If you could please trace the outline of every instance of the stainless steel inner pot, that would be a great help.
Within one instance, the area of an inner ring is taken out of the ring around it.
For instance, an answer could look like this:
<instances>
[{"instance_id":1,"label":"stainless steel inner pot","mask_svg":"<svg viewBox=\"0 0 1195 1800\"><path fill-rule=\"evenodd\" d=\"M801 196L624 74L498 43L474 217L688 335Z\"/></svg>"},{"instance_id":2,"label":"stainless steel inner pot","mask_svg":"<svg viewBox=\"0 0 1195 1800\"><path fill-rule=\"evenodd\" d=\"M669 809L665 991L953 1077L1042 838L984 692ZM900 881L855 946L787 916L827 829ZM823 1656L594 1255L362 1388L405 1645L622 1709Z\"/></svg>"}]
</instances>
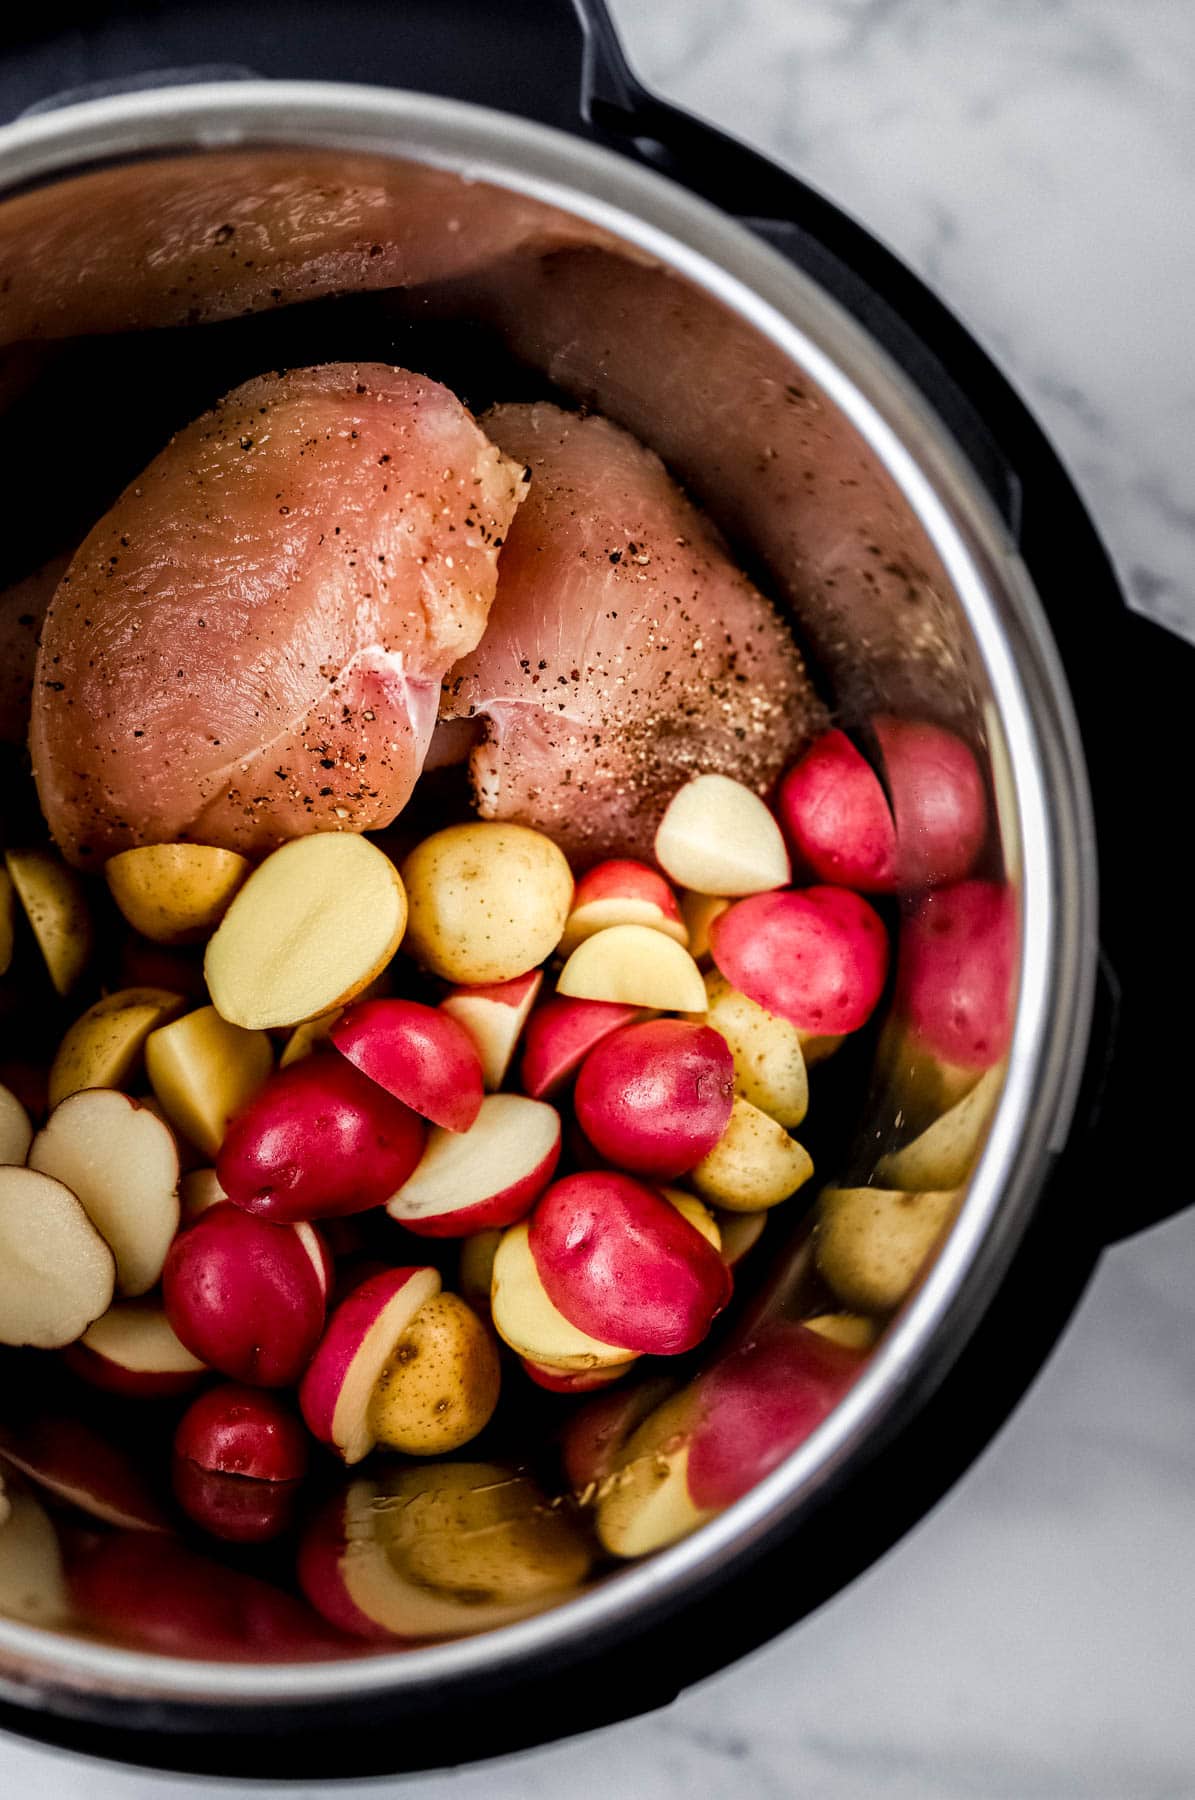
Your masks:
<instances>
[{"instance_id":1,"label":"stainless steel inner pot","mask_svg":"<svg viewBox=\"0 0 1195 1800\"><path fill-rule=\"evenodd\" d=\"M814 1436L725 1514L643 1562L612 1570L566 1604L491 1633L424 1648L312 1663L226 1665L158 1656L0 1618L0 1696L23 1707L90 1716L106 1706L209 1709L214 1730L240 1710L372 1695L416 1699L594 1643L633 1638L640 1618L733 1577L779 1529L794 1533L880 1437L891 1437L944 1376L997 1292L1070 1122L1089 1025L1096 952L1095 854L1085 776L1072 710L1037 596L1006 530L952 438L884 353L815 283L733 221L662 177L598 147L497 113L381 89L251 81L118 95L20 121L0 132L0 316L2 404L14 405L69 338L108 333L117 406L124 332L192 324L198 334L247 309L285 315L327 294L384 291L403 318L480 322L524 366L635 430L664 456L786 605L847 722L876 706L950 721L979 747L989 768L1006 876L1017 894L1021 930L1015 1029L1002 1096L956 1224L922 1285L885 1333L862 1377ZM892 1135L900 1103L887 1062L879 1071L857 1143L842 1152L858 1177ZM213 246L231 217L269 271L223 273Z\"/></svg>"}]
</instances>

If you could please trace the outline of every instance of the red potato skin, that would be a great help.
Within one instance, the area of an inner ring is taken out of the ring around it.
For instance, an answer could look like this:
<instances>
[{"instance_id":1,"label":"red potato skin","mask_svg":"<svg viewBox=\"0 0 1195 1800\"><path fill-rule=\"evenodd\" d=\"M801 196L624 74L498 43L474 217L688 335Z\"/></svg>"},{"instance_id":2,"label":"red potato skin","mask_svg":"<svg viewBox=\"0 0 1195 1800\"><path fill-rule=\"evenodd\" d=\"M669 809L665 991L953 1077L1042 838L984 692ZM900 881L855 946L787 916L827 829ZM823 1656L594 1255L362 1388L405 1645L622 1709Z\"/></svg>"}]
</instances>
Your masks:
<instances>
[{"instance_id":1,"label":"red potato skin","mask_svg":"<svg viewBox=\"0 0 1195 1800\"><path fill-rule=\"evenodd\" d=\"M1017 938L1017 923L1013 894L1003 884L970 880L926 895L917 903L903 923L900 942L896 1005L920 1043L946 1063L979 1070L991 1067L1005 1056L1011 1039Z\"/></svg>"},{"instance_id":2,"label":"red potato skin","mask_svg":"<svg viewBox=\"0 0 1195 1800\"><path fill-rule=\"evenodd\" d=\"M484 1095L481 1060L471 1036L456 1019L438 1009L403 999L377 999L349 1007L330 1033L331 1042L354 1067L396 1099L436 1125L455 1132L465 1132L476 1120Z\"/></svg>"},{"instance_id":3,"label":"red potato skin","mask_svg":"<svg viewBox=\"0 0 1195 1800\"><path fill-rule=\"evenodd\" d=\"M615 1167L658 1179L672 1179L692 1169L717 1143L729 1122L734 1096L733 1056L723 1037L710 1027L678 1019L657 1019L625 1026L603 1038L587 1056L578 1075L574 1099L577 1120L589 1141Z\"/></svg>"},{"instance_id":4,"label":"red potato skin","mask_svg":"<svg viewBox=\"0 0 1195 1800\"><path fill-rule=\"evenodd\" d=\"M232 1204L257 1217L277 1223L351 1215L382 1205L409 1176L421 1156L426 1132L416 1114L341 1057L309 1057L273 1075L230 1124L216 1163L217 1178Z\"/></svg>"},{"instance_id":5,"label":"red potato skin","mask_svg":"<svg viewBox=\"0 0 1195 1800\"><path fill-rule=\"evenodd\" d=\"M148 1399L177 1397L191 1392L206 1379L204 1370L167 1372L129 1369L107 1357L100 1355L80 1341L67 1347L62 1353L62 1360L76 1375L98 1389L124 1397Z\"/></svg>"},{"instance_id":6,"label":"red potato skin","mask_svg":"<svg viewBox=\"0 0 1195 1800\"><path fill-rule=\"evenodd\" d=\"M297 1382L315 1350L324 1325L329 1260L323 1245L324 1267L318 1272L296 1229L258 1219L225 1201L207 1210L175 1239L163 1269L163 1301L172 1327L186 1347L209 1366L234 1379L261 1387L285 1387Z\"/></svg>"},{"instance_id":7,"label":"red potato skin","mask_svg":"<svg viewBox=\"0 0 1195 1800\"><path fill-rule=\"evenodd\" d=\"M346 1549L345 1502L343 1493L332 1496L313 1517L304 1531L299 1548L296 1571L300 1587L312 1607L337 1631L368 1642L392 1644L401 1640L363 1613L350 1598L343 1580L341 1565Z\"/></svg>"},{"instance_id":8,"label":"red potato skin","mask_svg":"<svg viewBox=\"0 0 1195 1800\"><path fill-rule=\"evenodd\" d=\"M169 1539L147 1539L141 1533L121 1533L99 1539L77 1559L70 1571L71 1593L83 1623L136 1647L174 1656L243 1661L322 1659L349 1649L302 1602L252 1576L225 1567Z\"/></svg>"},{"instance_id":9,"label":"red potato skin","mask_svg":"<svg viewBox=\"0 0 1195 1800\"><path fill-rule=\"evenodd\" d=\"M534 1099L551 1099L569 1083L590 1051L612 1032L637 1020L641 1010L633 1006L554 995L530 1015L525 1031L520 1076L522 1091Z\"/></svg>"},{"instance_id":10,"label":"red potato skin","mask_svg":"<svg viewBox=\"0 0 1195 1800\"><path fill-rule=\"evenodd\" d=\"M377 1273L357 1285L335 1310L303 1376L299 1391L300 1410L311 1434L330 1449L337 1450L333 1433L335 1408L350 1367L367 1332L383 1309L413 1276L423 1272L420 1266L406 1266Z\"/></svg>"},{"instance_id":11,"label":"red potato skin","mask_svg":"<svg viewBox=\"0 0 1195 1800\"><path fill-rule=\"evenodd\" d=\"M551 1181L561 1156L562 1142L558 1140L554 1150L529 1174L506 1188L499 1194L473 1205L440 1215L397 1221L415 1237L437 1239L462 1238L490 1228L504 1228L522 1220Z\"/></svg>"},{"instance_id":12,"label":"red potato skin","mask_svg":"<svg viewBox=\"0 0 1195 1800\"><path fill-rule=\"evenodd\" d=\"M538 1274L551 1302L571 1324L606 1343L647 1354L676 1355L697 1346L730 1298L733 1278L716 1250L668 1201L649 1187L622 1174L594 1172L567 1177L548 1190L532 1215L528 1240Z\"/></svg>"},{"instance_id":13,"label":"red potato skin","mask_svg":"<svg viewBox=\"0 0 1195 1800\"><path fill-rule=\"evenodd\" d=\"M571 1412L561 1431L559 1442L564 1473L574 1494L581 1494L592 1485L603 1481L615 1471L624 1446L638 1426L667 1398L673 1384L667 1379L656 1378L604 1395Z\"/></svg>"},{"instance_id":14,"label":"red potato skin","mask_svg":"<svg viewBox=\"0 0 1195 1800\"><path fill-rule=\"evenodd\" d=\"M613 858L595 865L579 877L574 895L571 911L575 912L589 904L606 899L629 897L656 905L663 916L675 924L683 924L679 907L672 889L662 875L645 863L626 858Z\"/></svg>"},{"instance_id":15,"label":"red potato skin","mask_svg":"<svg viewBox=\"0 0 1195 1800\"><path fill-rule=\"evenodd\" d=\"M871 723L882 755L891 804L874 769L845 733L836 729L826 732L785 775L778 793L778 810L795 851L816 879L870 893L907 892L964 878L975 863L987 835L987 803L982 777L972 752L957 735L928 722L877 716Z\"/></svg>"},{"instance_id":16,"label":"red potato skin","mask_svg":"<svg viewBox=\"0 0 1195 1800\"><path fill-rule=\"evenodd\" d=\"M526 1358L519 1358L523 1371L535 1385L546 1391L563 1395L582 1394L601 1389L622 1378L628 1371L628 1364L585 1371L570 1371L536 1363Z\"/></svg>"},{"instance_id":17,"label":"red potato skin","mask_svg":"<svg viewBox=\"0 0 1195 1800\"><path fill-rule=\"evenodd\" d=\"M987 836L987 796L978 764L968 745L955 734L933 723L878 716L872 725L883 756L893 810L897 851L896 887L903 892L962 880L974 866Z\"/></svg>"},{"instance_id":18,"label":"red potato skin","mask_svg":"<svg viewBox=\"0 0 1195 1800\"><path fill-rule=\"evenodd\" d=\"M711 951L718 970L742 993L807 1033L840 1036L864 1026L883 992L888 969L888 942L884 924L866 900L846 887L816 886L804 889L757 895L737 902L710 924Z\"/></svg>"},{"instance_id":19,"label":"red potato skin","mask_svg":"<svg viewBox=\"0 0 1195 1800\"><path fill-rule=\"evenodd\" d=\"M230 1383L210 1389L193 1402L176 1427L172 1473L175 1496L185 1514L209 1534L231 1542L266 1542L284 1532L292 1522L308 1461L308 1438L297 1415L274 1394Z\"/></svg>"},{"instance_id":20,"label":"red potato skin","mask_svg":"<svg viewBox=\"0 0 1195 1800\"><path fill-rule=\"evenodd\" d=\"M762 1328L752 1340L721 1359L697 1381L697 1412L690 1443L687 1470L689 1494L697 1508L719 1509L733 1503L775 1468L824 1420L848 1389L867 1359L793 1323L780 1320Z\"/></svg>"}]
</instances>

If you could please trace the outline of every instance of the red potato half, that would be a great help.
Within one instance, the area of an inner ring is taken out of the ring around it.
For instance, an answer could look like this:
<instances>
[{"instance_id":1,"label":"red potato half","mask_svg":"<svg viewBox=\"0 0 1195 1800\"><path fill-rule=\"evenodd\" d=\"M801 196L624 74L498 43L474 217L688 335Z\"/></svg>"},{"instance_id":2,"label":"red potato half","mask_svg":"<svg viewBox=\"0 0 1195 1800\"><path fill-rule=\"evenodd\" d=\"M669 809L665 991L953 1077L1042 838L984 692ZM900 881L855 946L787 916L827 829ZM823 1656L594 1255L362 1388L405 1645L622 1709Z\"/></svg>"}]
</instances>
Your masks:
<instances>
[{"instance_id":1,"label":"red potato half","mask_svg":"<svg viewBox=\"0 0 1195 1800\"><path fill-rule=\"evenodd\" d=\"M441 1003L441 1010L462 1024L469 1033L481 1058L486 1092L496 1092L503 1086L522 1033L542 986L542 970L535 969L509 981L479 986L462 986L454 988Z\"/></svg>"},{"instance_id":2,"label":"red potato half","mask_svg":"<svg viewBox=\"0 0 1195 1800\"><path fill-rule=\"evenodd\" d=\"M730 1119L734 1096L734 1058L722 1034L708 1026L683 1020L661 1019L628 1025L604 1037L588 1055L578 1075L574 1099L578 1123L600 1154L616 1167L666 1181L691 1169L718 1143Z\"/></svg>"},{"instance_id":3,"label":"red potato half","mask_svg":"<svg viewBox=\"0 0 1195 1800\"><path fill-rule=\"evenodd\" d=\"M648 865L631 859L614 859L601 862L579 877L558 953L567 956L586 938L609 926L635 923L662 931L687 948L689 935L676 898L666 879Z\"/></svg>"},{"instance_id":4,"label":"red potato half","mask_svg":"<svg viewBox=\"0 0 1195 1800\"><path fill-rule=\"evenodd\" d=\"M902 924L895 1006L920 1046L941 1062L957 1069L984 1070L1003 1060L1011 1041L1017 950L1017 921L1014 893L1004 885L985 881L967 881L929 893L918 901Z\"/></svg>"},{"instance_id":5,"label":"red potato half","mask_svg":"<svg viewBox=\"0 0 1195 1800\"><path fill-rule=\"evenodd\" d=\"M678 1208L654 1190L621 1174L594 1172L565 1178L551 1187L538 1204L529 1224L529 1248L543 1287L553 1306L579 1330L630 1351L663 1355L680 1354L700 1343L731 1295L732 1279L715 1246Z\"/></svg>"},{"instance_id":6,"label":"red potato half","mask_svg":"<svg viewBox=\"0 0 1195 1800\"><path fill-rule=\"evenodd\" d=\"M638 1020L642 1015L638 1007L554 995L532 1013L525 1032L520 1077L524 1092L534 1099L551 1099L570 1082L591 1050L611 1033Z\"/></svg>"},{"instance_id":7,"label":"red potato half","mask_svg":"<svg viewBox=\"0 0 1195 1800\"><path fill-rule=\"evenodd\" d=\"M438 1127L455 1132L467 1132L480 1111L484 1093L482 1061L468 1029L446 1011L403 999L378 999L352 1005L333 1025L329 1034L332 1044L354 1067L416 1113Z\"/></svg>"},{"instance_id":8,"label":"red potato half","mask_svg":"<svg viewBox=\"0 0 1195 1800\"><path fill-rule=\"evenodd\" d=\"M75 1195L59 1181L29 1168L0 1167L0 1344L48 1349L60 1348L76 1340L110 1306L115 1286L115 1263L111 1252Z\"/></svg>"},{"instance_id":9,"label":"red potato half","mask_svg":"<svg viewBox=\"0 0 1195 1800\"><path fill-rule=\"evenodd\" d=\"M551 1179L561 1152L560 1114L544 1102L512 1094L486 1096L474 1125L465 1134L432 1129L420 1164L388 1202L388 1215L417 1235L436 1237L467 1236L492 1226L510 1225L525 1215Z\"/></svg>"},{"instance_id":10,"label":"red potato half","mask_svg":"<svg viewBox=\"0 0 1195 1800\"><path fill-rule=\"evenodd\" d=\"M441 1291L440 1277L435 1269L411 1267L381 1272L362 1283L339 1305L301 1386L300 1404L310 1431L350 1464L358 1462L378 1445L416 1455L439 1454L459 1448L485 1427L497 1402L501 1375L491 1335L463 1299Z\"/></svg>"},{"instance_id":11,"label":"red potato half","mask_svg":"<svg viewBox=\"0 0 1195 1800\"><path fill-rule=\"evenodd\" d=\"M279 1070L231 1121L216 1163L217 1178L233 1204L254 1215L277 1223L355 1214L380 1205L405 1181L418 1162L424 1146L425 1128L413 1111L341 1057L319 1055Z\"/></svg>"},{"instance_id":12,"label":"red potato half","mask_svg":"<svg viewBox=\"0 0 1195 1800\"><path fill-rule=\"evenodd\" d=\"M732 985L769 1012L788 1020L801 1031L818 1036L854 1032L867 1022L883 991L888 967L888 940L883 923L868 902L848 889L824 886L754 896L741 900L713 921L710 931L713 958L718 969Z\"/></svg>"},{"instance_id":13,"label":"red potato half","mask_svg":"<svg viewBox=\"0 0 1195 1800\"><path fill-rule=\"evenodd\" d=\"M100 1539L76 1559L69 1570L71 1593L80 1621L92 1630L136 1648L172 1656L222 1661L264 1662L318 1660L344 1652L345 1644L300 1600L248 1574L226 1567L168 1538L147 1541L140 1534L122 1533Z\"/></svg>"},{"instance_id":14,"label":"red potato half","mask_svg":"<svg viewBox=\"0 0 1195 1800\"><path fill-rule=\"evenodd\" d=\"M601 1389L621 1379L630 1369L638 1358L632 1358L623 1364L587 1371L574 1371L536 1362L522 1357L520 1363L524 1372L535 1385L546 1391L566 1395L581 1394Z\"/></svg>"},{"instance_id":15,"label":"red potato half","mask_svg":"<svg viewBox=\"0 0 1195 1800\"><path fill-rule=\"evenodd\" d=\"M276 1225L254 1217L225 1201L208 1209L174 1241L163 1271L163 1298L167 1317L180 1340L195 1356L230 1378L263 1387L287 1387L299 1379L313 1354L323 1329L331 1263L317 1232L308 1224Z\"/></svg>"},{"instance_id":16,"label":"red potato half","mask_svg":"<svg viewBox=\"0 0 1195 1800\"><path fill-rule=\"evenodd\" d=\"M638 1557L680 1539L751 1489L799 1446L833 1409L863 1365L864 1358L796 1324L780 1320L764 1326L748 1343L725 1355L683 1392L648 1416L629 1438L601 1490L596 1526L603 1545L616 1556Z\"/></svg>"},{"instance_id":17,"label":"red potato half","mask_svg":"<svg viewBox=\"0 0 1195 1800\"><path fill-rule=\"evenodd\" d=\"M134 1398L157 1398L187 1393L207 1374L207 1366L184 1346L174 1331L159 1300L148 1296L116 1303L63 1353L72 1370L97 1388Z\"/></svg>"},{"instance_id":18,"label":"red potato half","mask_svg":"<svg viewBox=\"0 0 1195 1800\"><path fill-rule=\"evenodd\" d=\"M873 768L844 732L826 732L784 777L777 802L794 847L809 870L821 880L875 893L894 893L963 879L974 865L987 834L987 802L982 777L972 752L958 736L930 722L879 717L871 723L882 758L888 793Z\"/></svg>"},{"instance_id":19,"label":"red potato half","mask_svg":"<svg viewBox=\"0 0 1195 1800\"><path fill-rule=\"evenodd\" d=\"M675 1386L668 1376L647 1377L613 1393L603 1395L570 1412L560 1431L559 1444L564 1474L574 1495L583 1505L599 1498L601 1486L616 1468L626 1444L637 1427L667 1399Z\"/></svg>"},{"instance_id":20,"label":"red potato half","mask_svg":"<svg viewBox=\"0 0 1195 1800\"><path fill-rule=\"evenodd\" d=\"M561 1371L587 1373L602 1368L623 1367L635 1357L624 1347L611 1344L587 1334L564 1317L549 1299L530 1249L528 1225L522 1221L505 1232L494 1256L491 1293L491 1311L494 1328L505 1343L522 1358Z\"/></svg>"},{"instance_id":21,"label":"red potato half","mask_svg":"<svg viewBox=\"0 0 1195 1800\"><path fill-rule=\"evenodd\" d=\"M0 1427L0 1455L48 1494L103 1523L138 1532L167 1532L173 1529L167 1513L132 1458L110 1439L75 1416L44 1414L19 1431Z\"/></svg>"},{"instance_id":22,"label":"red potato half","mask_svg":"<svg viewBox=\"0 0 1195 1800\"><path fill-rule=\"evenodd\" d=\"M455 1462L391 1469L375 1480L357 1480L331 1502L310 1528L299 1555L299 1580L311 1603L336 1627L363 1639L407 1642L457 1637L506 1625L558 1603L577 1590L592 1565L592 1550L579 1526L520 1470L489 1463Z\"/></svg>"},{"instance_id":23,"label":"red potato half","mask_svg":"<svg viewBox=\"0 0 1195 1800\"><path fill-rule=\"evenodd\" d=\"M233 1542L267 1542L290 1526L308 1461L308 1438L298 1414L274 1394L228 1383L208 1390L193 1402L176 1427L172 1473L175 1496L186 1515L211 1535Z\"/></svg>"},{"instance_id":24,"label":"red potato half","mask_svg":"<svg viewBox=\"0 0 1195 1800\"><path fill-rule=\"evenodd\" d=\"M87 1089L72 1094L56 1106L31 1146L28 1165L62 1182L74 1192L115 1257L117 1290L128 1297L144 1293L158 1281L168 1249L179 1226L179 1155L172 1131L154 1112L115 1089Z\"/></svg>"}]
</instances>

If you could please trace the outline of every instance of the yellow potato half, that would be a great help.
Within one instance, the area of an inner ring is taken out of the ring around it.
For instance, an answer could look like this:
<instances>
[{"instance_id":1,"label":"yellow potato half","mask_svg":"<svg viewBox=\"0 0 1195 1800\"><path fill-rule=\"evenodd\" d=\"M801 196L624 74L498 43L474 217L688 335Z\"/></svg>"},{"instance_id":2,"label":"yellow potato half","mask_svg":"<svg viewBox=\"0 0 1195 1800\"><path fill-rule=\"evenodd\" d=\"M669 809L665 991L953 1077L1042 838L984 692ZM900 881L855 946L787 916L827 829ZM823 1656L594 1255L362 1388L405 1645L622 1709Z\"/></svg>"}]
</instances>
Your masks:
<instances>
[{"instance_id":1,"label":"yellow potato half","mask_svg":"<svg viewBox=\"0 0 1195 1800\"><path fill-rule=\"evenodd\" d=\"M48 1076L48 1102L52 1108L69 1095L86 1088L122 1088L136 1074L148 1035L181 1012L185 1004L184 997L161 988L139 987L119 990L95 1003L74 1022L61 1041Z\"/></svg>"},{"instance_id":2,"label":"yellow potato half","mask_svg":"<svg viewBox=\"0 0 1195 1800\"><path fill-rule=\"evenodd\" d=\"M82 883L54 852L46 849L9 850L5 854L6 870L34 933L56 991L65 997L76 984L90 959L93 946L93 925Z\"/></svg>"},{"instance_id":3,"label":"yellow potato half","mask_svg":"<svg viewBox=\"0 0 1195 1800\"><path fill-rule=\"evenodd\" d=\"M707 1004L704 1021L722 1036L733 1056L736 1092L787 1129L801 1125L808 1107L808 1080L800 1033L791 1023L771 1013L732 986L720 973L711 970L705 977Z\"/></svg>"},{"instance_id":4,"label":"yellow potato half","mask_svg":"<svg viewBox=\"0 0 1195 1800\"><path fill-rule=\"evenodd\" d=\"M457 985L490 985L514 979L537 967L555 950L563 934L572 903L573 878L565 856L547 836L526 827L494 822L476 822L449 827L428 837L409 854L401 867L411 906L407 948L429 971Z\"/></svg>"},{"instance_id":5,"label":"yellow potato half","mask_svg":"<svg viewBox=\"0 0 1195 1800\"><path fill-rule=\"evenodd\" d=\"M898 1307L913 1289L926 1264L952 1224L960 1197L955 1191L911 1193L875 1188L827 1189L820 1195L815 1257L822 1277L846 1307L865 1313L887 1313Z\"/></svg>"},{"instance_id":6,"label":"yellow potato half","mask_svg":"<svg viewBox=\"0 0 1195 1800\"><path fill-rule=\"evenodd\" d=\"M288 1027L313 1019L354 998L379 975L401 943L408 918L405 888L394 864L367 838L348 833L319 833L290 841L269 856L241 887L208 946L204 970L213 1002L222 1018L249 1031Z\"/></svg>"},{"instance_id":7,"label":"yellow potato half","mask_svg":"<svg viewBox=\"0 0 1195 1800\"><path fill-rule=\"evenodd\" d=\"M767 1114L741 1097L734 1100L730 1121L721 1139L692 1171L689 1179L700 1195L717 1206L733 1212L757 1212L778 1204L796 1192L813 1175L813 1163L806 1150Z\"/></svg>"},{"instance_id":8,"label":"yellow potato half","mask_svg":"<svg viewBox=\"0 0 1195 1800\"><path fill-rule=\"evenodd\" d=\"M1003 1063L986 1072L974 1087L906 1146L881 1158L875 1175L885 1186L913 1192L961 1188L973 1169L1003 1083L1005 1071Z\"/></svg>"},{"instance_id":9,"label":"yellow potato half","mask_svg":"<svg viewBox=\"0 0 1195 1800\"><path fill-rule=\"evenodd\" d=\"M273 1048L265 1032L247 1030L230 1023L211 1006L189 1013L150 1033L145 1046L146 1068L155 1097L170 1123L210 1159L218 1154L229 1120L253 1095L273 1070Z\"/></svg>"},{"instance_id":10,"label":"yellow potato half","mask_svg":"<svg viewBox=\"0 0 1195 1800\"><path fill-rule=\"evenodd\" d=\"M139 933L157 943L178 944L201 939L215 930L251 869L249 861L238 853L212 846L178 843L139 847L117 854L106 863L104 871L111 894L127 922Z\"/></svg>"}]
</instances>

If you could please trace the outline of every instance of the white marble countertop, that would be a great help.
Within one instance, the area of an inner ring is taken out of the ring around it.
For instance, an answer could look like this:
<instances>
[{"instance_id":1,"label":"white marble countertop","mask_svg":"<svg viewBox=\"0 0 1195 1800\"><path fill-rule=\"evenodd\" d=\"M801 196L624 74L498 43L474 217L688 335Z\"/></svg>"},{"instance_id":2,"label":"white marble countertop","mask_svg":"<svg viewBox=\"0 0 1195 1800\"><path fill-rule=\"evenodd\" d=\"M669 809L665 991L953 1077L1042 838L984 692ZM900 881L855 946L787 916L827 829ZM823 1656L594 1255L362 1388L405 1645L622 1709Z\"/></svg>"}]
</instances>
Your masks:
<instances>
[{"instance_id":1,"label":"white marble countertop","mask_svg":"<svg viewBox=\"0 0 1195 1800\"><path fill-rule=\"evenodd\" d=\"M804 1625L656 1716L483 1769L369 1788L404 1800L770 1800L1182 1800L1195 1795L1195 1297L1195 1212L1110 1253L1060 1349L1010 1424L951 1496L876 1568ZM794 166L877 231L935 285L1017 379L1077 473L1136 602L1195 634L1195 375L1191 215L1195 192L1195 13L1185 0L655 0L613 0L634 61L652 83ZM0 1795L27 1800L190 1800L212 1789L87 1765L0 1738Z\"/></svg>"}]
</instances>

